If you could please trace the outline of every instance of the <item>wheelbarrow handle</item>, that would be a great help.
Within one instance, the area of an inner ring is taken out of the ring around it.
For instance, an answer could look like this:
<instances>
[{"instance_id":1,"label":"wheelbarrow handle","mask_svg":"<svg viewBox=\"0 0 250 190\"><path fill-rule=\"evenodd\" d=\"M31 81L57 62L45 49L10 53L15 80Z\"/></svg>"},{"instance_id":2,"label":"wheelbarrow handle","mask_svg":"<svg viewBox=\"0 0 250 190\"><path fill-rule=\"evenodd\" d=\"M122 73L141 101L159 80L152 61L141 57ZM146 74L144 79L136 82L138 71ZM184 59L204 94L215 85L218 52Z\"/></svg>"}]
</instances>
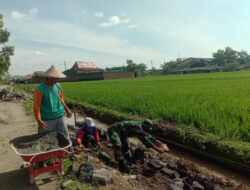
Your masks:
<instances>
[{"instance_id":1,"label":"wheelbarrow handle","mask_svg":"<svg viewBox=\"0 0 250 190\"><path fill-rule=\"evenodd\" d=\"M33 155L30 160L26 162L24 161L22 165L21 164L21 168L23 168L31 166L32 159L33 160L36 156L37 155Z\"/></svg>"},{"instance_id":2,"label":"wheelbarrow handle","mask_svg":"<svg viewBox=\"0 0 250 190\"><path fill-rule=\"evenodd\" d=\"M79 153L84 151L84 149L80 149L78 150L77 150L71 153L70 156L73 156L79 154Z\"/></svg>"},{"instance_id":3,"label":"wheelbarrow handle","mask_svg":"<svg viewBox=\"0 0 250 190\"><path fill-rule=\"evenodd\" d=\"M72 146L73 151L64 151L66 152L71 156L73 156L80 153L81 152L82 152L86 149L82 148L74 147Z\"/></svg>"}]
</instances>

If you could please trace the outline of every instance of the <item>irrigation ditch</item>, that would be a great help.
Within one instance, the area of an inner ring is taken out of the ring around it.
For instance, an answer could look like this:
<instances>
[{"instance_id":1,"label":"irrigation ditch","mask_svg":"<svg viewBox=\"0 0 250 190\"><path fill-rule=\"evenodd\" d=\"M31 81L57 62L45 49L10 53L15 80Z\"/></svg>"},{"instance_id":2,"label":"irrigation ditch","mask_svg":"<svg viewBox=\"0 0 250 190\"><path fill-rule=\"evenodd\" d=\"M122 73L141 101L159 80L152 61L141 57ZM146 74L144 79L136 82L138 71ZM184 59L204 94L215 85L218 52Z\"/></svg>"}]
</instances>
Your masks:
<instances>
[{"instance_id":1,"label":"irrigation ditch","mask_svg":"<svg viewBox=\"0 0 250 190\"><path fill-rule=\"evenodd\" d=\"M242 146L240 143L240 147L235 143L224 141L226 142L220 142L216 137L212 135L207 135L201 134L197 131L189 129L185 129L175 124L164 121L154 121L153 131L150 132L153 136L166 143L169 145L172 151L178 158L180 156L185 159L187 156L189 161L196 163L201 166L204 164L207 169L215 173L219 173L229 178L231 177L238 182L244 184L250 188L249 175L250 177L250 153L249 146ZM145 119L140 117L131 115L125 115L115 111L111 111L104 108L99 108L95 106L89 105L88 106L71 102L66 104L73 110L79 114L83 115L87 115L97 119L107 124L108 125L119 121L126 120L142 120Z\"/></svg>"},{"instance_id":2,"label":"irrigation ditch","mask_svg":"<svg viewBox=\"0 0 250 190\"><path fill-rule=\"evenodd\" d=\"M234 165L246 172L250 175L250 143L239 141L236 142L223 140L219 140L215 135L209 134L202 134L196 130L182 127L176 124L163 121L154 121L153 131L149 132L159 139L167 141L175 146L185 149L190 150L197 153L204 154L208 157L214 157L218 160L226 162L231 163L232 167ZM70 108L79 112L98 119L108 124L126 120L143 120L144 118L132 115L125 115L118 112L113 111L103 108L99 108L96 106L89 105L89 106L84 105L75 103L66 103Z\"/></svg>"}]
</instances>

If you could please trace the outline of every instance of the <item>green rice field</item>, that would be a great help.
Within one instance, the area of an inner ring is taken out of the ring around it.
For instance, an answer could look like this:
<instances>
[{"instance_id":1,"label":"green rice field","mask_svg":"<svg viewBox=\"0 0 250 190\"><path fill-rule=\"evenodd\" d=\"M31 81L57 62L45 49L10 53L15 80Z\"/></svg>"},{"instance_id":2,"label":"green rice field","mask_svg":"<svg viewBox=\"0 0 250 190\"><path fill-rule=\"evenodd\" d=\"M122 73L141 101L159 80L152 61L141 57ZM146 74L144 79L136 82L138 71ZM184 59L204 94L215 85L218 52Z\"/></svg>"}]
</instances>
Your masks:
<instances>
[{"instance_id":1,"label":"green rice field","mask_svg":"<svg viewBox=\"0 0 250 190\"><path fill-rule=\"evenodd\" d=\"M85 103L104 107L124 113L136 114L137 115L154 119L166 120L180 124L188 125L196 128L203 132L210 132L217 135L222 139L228 138L237 140L250 141L250 71L242 71L238 72L234 72L202 74L176 75L160 76L152 76L128 79L121 79L101 81L75 82L69 82L61 83L65 99L69 100L73 100L83 104ZM32 84L31 87L37 86L37 84Z\"/></svg>"}]
</instances>

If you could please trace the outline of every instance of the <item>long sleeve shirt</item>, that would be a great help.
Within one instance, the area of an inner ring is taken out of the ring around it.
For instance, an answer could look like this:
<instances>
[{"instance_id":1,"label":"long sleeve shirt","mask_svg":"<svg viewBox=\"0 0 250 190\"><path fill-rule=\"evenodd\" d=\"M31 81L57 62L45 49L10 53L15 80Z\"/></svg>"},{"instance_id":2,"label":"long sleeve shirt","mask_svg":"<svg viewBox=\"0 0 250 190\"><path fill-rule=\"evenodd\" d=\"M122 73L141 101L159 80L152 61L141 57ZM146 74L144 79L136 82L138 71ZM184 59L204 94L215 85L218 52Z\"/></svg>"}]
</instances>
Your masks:
<instances>
[{"instance_id":1,"label":"long sleeve shirt","mask_svg":"<svg viewBox=\"0 0 250 190\"><path fill-rule=\"evenodd\" d=\"M98 131L96 127L92 127L89 129L88 129L84 126L82 127L78 130L76 140L77 144L82 144L82 137L83 139L85 135L93 135L98 143L99 141L99 135Z\"/></svg>"},{"instance_id":2,"label":"long sleeve shirt","mask_svg":"<svg viewBox=\"0 0 250 190\"><path fill-rule=\"evenodd\" d=\"M149 134L143 131L141 124L142 125L140 121L122 121L124 122L119 122L114 124L109 127L112 128L120 135L120 138L134 137L138 137L143 144L147 147L149 148L152 147L156 140L156 139Z\"/></svg>"}]
</instances>

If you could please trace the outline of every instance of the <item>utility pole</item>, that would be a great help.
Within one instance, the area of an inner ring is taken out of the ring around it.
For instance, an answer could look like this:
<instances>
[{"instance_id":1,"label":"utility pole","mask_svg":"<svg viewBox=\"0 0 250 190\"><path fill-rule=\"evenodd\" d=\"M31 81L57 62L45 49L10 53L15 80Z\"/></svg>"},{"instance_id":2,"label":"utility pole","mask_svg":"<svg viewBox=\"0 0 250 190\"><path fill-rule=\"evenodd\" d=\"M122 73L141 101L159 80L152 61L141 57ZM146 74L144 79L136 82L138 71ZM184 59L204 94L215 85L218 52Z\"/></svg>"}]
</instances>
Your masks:
<instances>
[{"instance_id":1,"label":"utility pole","mask_svg":"<svg viewBox=\"0 0 250 190\"><path fill-rule=\"evenodd\" d=\"M66 61L64 61L64 66L66 72Z\"/></svg>"},{"instance_id":2,"label":"utility pole","mask_svg":"<svg viewBox=\"0 0 250 190\"><path fill-rule=\"evenodd\" d=\"M151 74L155 73L154 72L154 70L153 61L151 59L151 65L152 69L151 70Z\"/></svg>"},{"instance_id":3,"label":"utility pole","mask_svg":"<svg viewBox=\"0 0 250 190\"><path fill-rule=\"evenodd\" d=\"M153 70L153 61L151 59L151 66Z\"/></svg>"}]
</instances>

